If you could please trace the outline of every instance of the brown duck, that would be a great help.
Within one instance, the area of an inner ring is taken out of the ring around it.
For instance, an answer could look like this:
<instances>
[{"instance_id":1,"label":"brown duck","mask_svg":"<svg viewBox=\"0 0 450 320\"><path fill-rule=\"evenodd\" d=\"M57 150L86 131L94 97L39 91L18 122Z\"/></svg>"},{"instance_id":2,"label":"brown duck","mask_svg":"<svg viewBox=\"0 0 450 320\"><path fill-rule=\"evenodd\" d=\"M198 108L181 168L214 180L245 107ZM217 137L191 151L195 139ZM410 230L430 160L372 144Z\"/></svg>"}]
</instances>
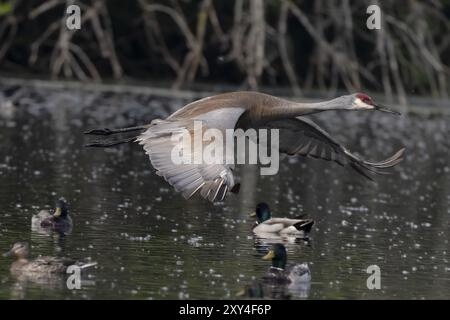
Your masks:
<instances>
[{"instance_id":1,"label":"brown duck","mask_svg":"<svg viewBox=\"0 0 450 320\"><path fill-rule=\"evenodd\" d=\"M5 257L10 256L15 256L16 260L11 265L10 270L12 274L17 275L39 276L45 274L64 274L69 266L75 265L83 269L94 266L98 263L86 263L78 262L72 259L47 256L41 256L34 259L29 259L30 248L28 242L16 242L10 250L2 255Z\"/></svg>"}]
</instances>

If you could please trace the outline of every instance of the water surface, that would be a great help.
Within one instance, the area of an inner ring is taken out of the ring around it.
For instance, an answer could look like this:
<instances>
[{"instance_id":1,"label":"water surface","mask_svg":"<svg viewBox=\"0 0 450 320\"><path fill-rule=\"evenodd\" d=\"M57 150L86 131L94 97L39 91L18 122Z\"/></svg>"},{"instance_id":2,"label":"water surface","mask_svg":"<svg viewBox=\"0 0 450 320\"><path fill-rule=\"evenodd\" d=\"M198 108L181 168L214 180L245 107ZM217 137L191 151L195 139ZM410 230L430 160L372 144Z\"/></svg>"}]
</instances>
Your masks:
<instances>
[{"instance_id":1,"label":"water surface","mask_svg":"<svg viewBox=\"0 0 450 320\"><path fill-rule=\"evenodd\" d=\"M369 182L351 170L326 161L298 158L282 159L279 175L261 178L256 167L240 169L241 191L239 195L230 195L224 202L211 204L200 198L186 201L155 174L140 145L126 145L107 150L82 148L88 140L81 134L84 130L96 127L116 127L146 123L157 117L163 117L190 101L131 94L99 93L78 90L22 88L14 108L2 105L0 119L0 250L5 251L17 240L30 241L33 255L69 256L82 260L98 261L98 267L86 276L80 290L68 290L64 283L44 284L17 281L9 272L10 259L0 258L0 298L115 299L232 299L245 284L261 278L269 264L261 259L269 241L254 239L250 230L253 222L248 216L258 201L267 201L272 207L275 215L294 216L305 213L316 220L310 240L286 242L290 263L308 262L312 274L312 284L302 292L291 292L291 298L361 298L416 299L449 298L450 289L449 238L450 195L449 118L436 116L431 118L408 115L397 117L380 113L362 112L324 113L315 119L350 149L372 160L386 158L403 146L407 147L406 159L389 176L377 177L377 183ZM71 234L63 237L30 232L31 215L51 206L61 196L67 198L75 225ZM381 290L367 290L367 267L376 264L381 268Z\"/></svg>"}]
</instances>

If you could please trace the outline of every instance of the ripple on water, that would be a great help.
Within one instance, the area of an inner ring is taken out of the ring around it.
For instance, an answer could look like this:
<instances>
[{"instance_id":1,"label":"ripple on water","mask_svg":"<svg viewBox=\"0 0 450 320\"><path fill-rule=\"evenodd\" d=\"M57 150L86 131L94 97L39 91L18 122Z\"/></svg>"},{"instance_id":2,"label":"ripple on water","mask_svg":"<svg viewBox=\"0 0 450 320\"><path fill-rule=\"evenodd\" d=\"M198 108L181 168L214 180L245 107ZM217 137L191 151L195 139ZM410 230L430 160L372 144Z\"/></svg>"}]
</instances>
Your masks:
<instances>
[{"instance_id":1,"label":"ripple on water","mask_svg":"<svg viewBox=\"0 0 450 320\"><path fill-rule=\"evenodd\" d=\"M43 89L39 91L32 89L33 93L19 101L10 119L0 118L0 136L4 138L0 150L0 204L0 250L21 239L30 241L34 255L43 254L75 257L99 262L94 274L95 285L87 285L76 291L38 286L18 284L9 275L10 260L0 259L0 298L22 297L69 298L106 298L161 299L233 298L243 285L260 279L269 266L261 257L271 244L256 242L250 231L253 221L247 217L257 202L264 201L272 205L275 215L294 216L305 213L316 221L309 243L281 240L288 247L289 263L309 263L313 279L312 287L295 298L379 298L381 293L369 292L365 286L367 266L374 264L380 265L384 285L381 296L391 298L446 298L450 289L447 247L450 236L450 170L448 164L448 118L424 119L407 115L401 120L370 113L333 115L324 113L317 118L340 142L370 159L378 159L389 155L402 145L408 147L405 161L389 176L376 178L377 183L372 183L333 163L293 157L281 160L279 175L260 178L249 168L242 177L240 195L231 195L223 202L212 205L198 199L186 201L155 174L141 148L135 144L107 150L88 150L82 147L86 141L81 132L88 128L108 126L117 127L137 124L168 115L167 111L183 105L186 101L140 96ZM32 214L44 208L48 209L60 195L68 199L75 224L72 234L62 238L55 235L35 235L30 232L29 222Z\"/></svg>"}]
</instances>

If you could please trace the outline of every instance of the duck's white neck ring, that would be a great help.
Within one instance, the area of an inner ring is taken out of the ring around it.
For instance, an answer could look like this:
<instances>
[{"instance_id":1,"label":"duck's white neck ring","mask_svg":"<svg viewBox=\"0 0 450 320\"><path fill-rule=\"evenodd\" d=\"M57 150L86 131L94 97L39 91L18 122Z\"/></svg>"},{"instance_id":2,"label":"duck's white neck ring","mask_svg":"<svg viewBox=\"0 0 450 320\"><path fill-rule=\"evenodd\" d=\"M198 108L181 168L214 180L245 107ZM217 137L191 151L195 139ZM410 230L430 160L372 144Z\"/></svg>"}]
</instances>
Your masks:
<instances>
[{"instance_id":1,"label":"duck's white neck ring","mask_svg":"<svg viewBox=\"0 0 450 320\"><path fill-rule=\"evenodd\" d=\"M282 268L271 266L271 269L274 269L278 271L284 271L284 269Z\"/></svg>"}]
</instances>

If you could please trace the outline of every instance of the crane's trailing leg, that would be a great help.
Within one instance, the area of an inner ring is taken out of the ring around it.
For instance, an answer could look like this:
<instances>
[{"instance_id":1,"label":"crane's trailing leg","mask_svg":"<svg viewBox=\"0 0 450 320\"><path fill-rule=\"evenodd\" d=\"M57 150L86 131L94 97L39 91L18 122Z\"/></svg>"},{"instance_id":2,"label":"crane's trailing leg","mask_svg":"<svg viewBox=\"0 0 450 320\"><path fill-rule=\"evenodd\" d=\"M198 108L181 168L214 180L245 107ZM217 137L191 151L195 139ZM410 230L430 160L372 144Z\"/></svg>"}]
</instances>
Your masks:
<instances>
[{"instance_id":1,"label":"crane's trailing leg","mask_svg":"<svg viewBox=\"0 0 450 320\"><path fill-rule=\"evenodd\" d=\"M104 128L102 129L94 129L87 131L84 132L84 134L89 135L108 135L120 133L124 133L129 132L142 130L147 129L147 126L134 126L136 127L131 127L115 129Z\"/></svg>"},{"instance_id":2,"label":"crane's trailing leg","mask_svg":"<svg viewBox=\"0 0 450 320\"><path fill-rule=\"evenodd\" d=\"M133 142L135 141L136 137L132 137L130 138L129 138L121 140L110 140L94 141L90 143L83 145L86 147L97 147L102 148L113 147L121 144Z\"/></svg>"},{"instance_id":3,"label":"crane's trailing leg","mask_svg":"<svg viewBox=\"0 0 450 320\"><path fill-rule=\"evenodd\" d=\"M83 132L84 134L91 135L100 135L105 136L114 134L131 132L140 131L140 132L130 137L120 140L97 140L92 142L85 145L85 147L95 147L102 148L113 147L122 144L127 143L134 142L141 132L143 130L147 129L147 126L134 126L136 127L131 127L115 129L104 128L102 129L95 129Z\"/></svg>"}]
</instances>

